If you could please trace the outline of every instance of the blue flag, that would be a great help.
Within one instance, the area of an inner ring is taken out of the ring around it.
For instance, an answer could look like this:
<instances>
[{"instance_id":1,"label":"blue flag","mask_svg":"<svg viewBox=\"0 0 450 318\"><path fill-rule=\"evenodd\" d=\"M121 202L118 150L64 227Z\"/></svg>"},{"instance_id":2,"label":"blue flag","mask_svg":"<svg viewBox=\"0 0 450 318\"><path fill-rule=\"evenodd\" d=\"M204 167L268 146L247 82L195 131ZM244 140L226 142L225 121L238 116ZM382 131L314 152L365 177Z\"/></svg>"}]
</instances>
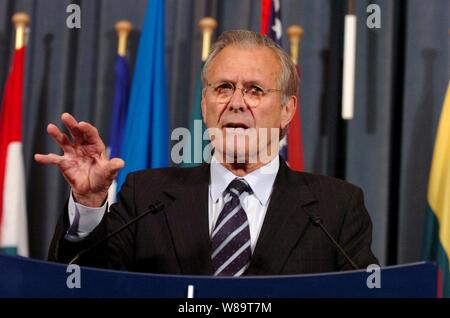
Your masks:
<instances>
[{"instance_id":1,"label":"blue flag","mask_svg":"<svg viewBox=\"0 0 450 318\"><path fill-rule=\"evenodd\" d=\"M110 125L108 152L108 158L121 157L121 145L122 145L125 128L128 105L129 91L129 67L125 57L118 55L117 54L115 68L115 84L114 95ZM109 189L108 194L108 201L111 206L116 200L117 182L115 180Z\"/></svg>"},{"instance_id":2,"label":"blue flag","mask_svg":"<svg viewBox=\"0 0 450 318\"><path fill-rule=\"evenodd\" d=\"M119 172L118 181L119 189L125 179L126 175L130 172L147 168L166 167L169 162L169 136L165 70L164 47L164 0L149 0L143 27L140 38L132 84L124 137L122 145L121 157L125 162L125 167Z\"/></svg>"},{"instance_id":3,"label":"blue flag","mask_svg":"<svg viewBox=\"0 0 450 318\"><path fill-rule=\"evenodd\" d=\"M124 133L127 113L129 93L129 67L125 57L118 55L116 56L115 73L116 77L114 95L112 111L110 124L109 143L110 158L121 157L120 148L122 144Z\"/></svg>"}]
</instances>

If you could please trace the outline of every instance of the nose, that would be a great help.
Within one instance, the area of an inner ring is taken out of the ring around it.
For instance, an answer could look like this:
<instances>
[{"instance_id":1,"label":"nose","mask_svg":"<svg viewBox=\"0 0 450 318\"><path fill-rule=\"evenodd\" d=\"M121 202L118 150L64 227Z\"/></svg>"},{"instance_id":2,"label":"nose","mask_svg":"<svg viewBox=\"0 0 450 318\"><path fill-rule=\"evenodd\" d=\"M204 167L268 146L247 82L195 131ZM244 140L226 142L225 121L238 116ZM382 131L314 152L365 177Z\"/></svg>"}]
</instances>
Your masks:
<instances>
[{"instance_id":1,"label":"nose","mask_svg":"<svg viewBox=\"0 0 450 318\"><path fill-rule=\"evenodd\" d=\"M233 112L242 112L246 110L247 106L244 99L244 95L243 88L240 88L236 87L236 88L232 95L228 105L228 109Z\"/></svg>"}]
</instances>

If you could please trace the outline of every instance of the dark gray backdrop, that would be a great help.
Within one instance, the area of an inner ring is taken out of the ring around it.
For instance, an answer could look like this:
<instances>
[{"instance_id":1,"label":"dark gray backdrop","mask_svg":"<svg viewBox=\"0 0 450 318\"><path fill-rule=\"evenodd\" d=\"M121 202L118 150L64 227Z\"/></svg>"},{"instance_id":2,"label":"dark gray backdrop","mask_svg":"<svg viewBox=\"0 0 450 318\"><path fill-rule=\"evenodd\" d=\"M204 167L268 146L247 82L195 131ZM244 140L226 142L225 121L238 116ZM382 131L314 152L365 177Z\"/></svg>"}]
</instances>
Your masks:
<instances>
[{"instance_id":1,"label":"dark gray backdrop","mask_svg":"<svg viewBox=\"0 0 450 318\"><path fill-rule=\"evenodd\" d=\"M450 4L449 0L391 0L355 1L358 16L355 119L347 124L340 119L340 109L343 21L347 1L327 0L282 0L283 29L292 24L301 24L305 30L301 51L301 67L302 71L301 98L306 170L346 179L364 188L366 203L374 224L374 251L384 265L419 261L426 199L427 181L437 123L449 76L449 39ZM69 190L56 168L39 166L32 161L33 153L59 152L57 148L45 133L47 122L59 123L59 115L65 111L73 113L78 119L93 122L106 140L114 85L113 70L117 39L113 27L116 20L129 19L134 26L130 41L130 61L133 65L147 0L0 0L0 89L3 89L13 46L11 15L19 10L31 14L31 31L27 55L24 107L24 146L28 187L27 192L31 257L45 258L56 220L61 214ZM206 15L213 15L219 23L216 35L225 30L239 28L259 30L260 4L258 0L166 0L166 63L172 128L186 125L192 105L195 75L200 63L201 34L197 26L198 20ZM78 3L82 8L81 30L71 30L65 27L66 8L69 3ZM371 2L381 6L381 29L366 28L366 8ZM287 37L283 46L288 49Z\"/></svg>"}]
</instances>

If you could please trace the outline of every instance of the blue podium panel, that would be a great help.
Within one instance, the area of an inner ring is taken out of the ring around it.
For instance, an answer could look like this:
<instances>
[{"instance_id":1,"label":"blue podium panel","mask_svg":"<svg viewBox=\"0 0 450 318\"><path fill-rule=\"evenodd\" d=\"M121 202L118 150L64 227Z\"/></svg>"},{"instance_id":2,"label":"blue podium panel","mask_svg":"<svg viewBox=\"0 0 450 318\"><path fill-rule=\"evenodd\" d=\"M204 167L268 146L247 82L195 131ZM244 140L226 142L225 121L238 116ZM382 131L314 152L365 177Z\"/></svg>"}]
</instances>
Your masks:
<instances>
[{"instance_id":1,"label":"blue podium panel","mask_svg":"<svg viewBox=\"0 0 450 318\"><path fill-rule=\"evenodd\" d=\"M307 275L222 278L203 276L182 276L135 273L80 267L68 267L63 264L52 263L14 256L0 255L0 297L84 297L187 298L188 286L193 285L194 298L292 298L327 297L437 297L437 267L432 263L418 263L381 268L381 270L368 272L364 270L344 272ZM380 288L373 287L371 283L378 282Z\"/></svg>"}]
</instances>

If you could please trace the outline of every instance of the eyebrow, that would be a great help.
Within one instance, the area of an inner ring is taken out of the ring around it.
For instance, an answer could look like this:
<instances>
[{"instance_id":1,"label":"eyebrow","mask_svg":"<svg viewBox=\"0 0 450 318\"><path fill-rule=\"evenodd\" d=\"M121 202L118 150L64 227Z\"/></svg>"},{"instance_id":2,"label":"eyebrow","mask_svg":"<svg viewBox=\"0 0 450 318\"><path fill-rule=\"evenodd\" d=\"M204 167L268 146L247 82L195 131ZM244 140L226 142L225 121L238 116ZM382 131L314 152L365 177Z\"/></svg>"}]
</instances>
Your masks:
<instances>
[{"instance_id":1,"label":"eyebrow","mask_svg":"<svg viewBox=\"0 0 450 318\"><path fill-rule=\"evenodd\" d=\"M261 81L257 80L250 80L248 81L244 81L243 84L245 86L251 85L255 85L263 87L268 86L264 84ZM236 81L232 80L225 79L221 79L214 82L215 83L226 83L224 82L232 83L235 87L236 85Z\"/></svg>"}]
</instances>

